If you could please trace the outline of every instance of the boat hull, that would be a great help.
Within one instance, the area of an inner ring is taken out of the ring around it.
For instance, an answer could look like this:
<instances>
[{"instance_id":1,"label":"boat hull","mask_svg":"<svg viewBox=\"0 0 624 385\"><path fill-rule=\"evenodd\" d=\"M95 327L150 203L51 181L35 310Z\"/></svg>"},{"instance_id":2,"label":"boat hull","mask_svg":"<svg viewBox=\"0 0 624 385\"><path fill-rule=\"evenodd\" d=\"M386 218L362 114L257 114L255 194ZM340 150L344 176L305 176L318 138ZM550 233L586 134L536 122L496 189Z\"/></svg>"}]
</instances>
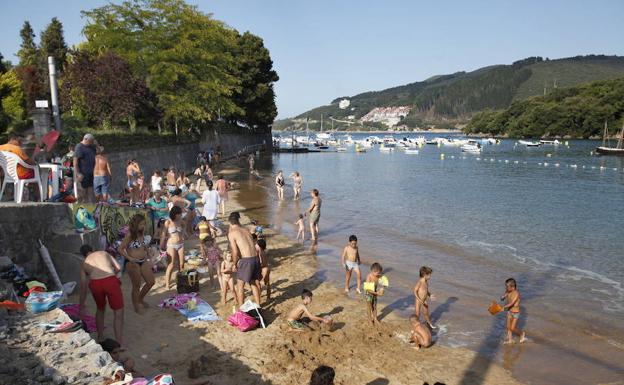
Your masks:
<instances>
[{"instance_id":1,"label":"boat hull","mask_svg":"<svg viewBox=\"0 0 624 385\"><path fill-rule=\"evenodd\" d=\"M611 148L607 147L597 147L595 151L597 154L602 155L607 155L624 156L624 149Z\"/></svg>"}]
</instances>

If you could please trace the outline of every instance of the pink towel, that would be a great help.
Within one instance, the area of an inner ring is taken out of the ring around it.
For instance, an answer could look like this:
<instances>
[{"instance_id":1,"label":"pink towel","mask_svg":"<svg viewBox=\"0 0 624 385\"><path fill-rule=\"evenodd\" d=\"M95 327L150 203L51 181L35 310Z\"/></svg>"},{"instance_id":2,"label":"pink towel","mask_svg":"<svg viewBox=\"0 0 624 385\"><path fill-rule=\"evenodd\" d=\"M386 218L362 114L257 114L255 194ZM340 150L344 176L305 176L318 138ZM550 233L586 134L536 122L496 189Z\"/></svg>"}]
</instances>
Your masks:
<instances>
[{"instance_id":1,"label":"pink towel","mask_svg":"<svg viewBox=\"0 0 624 385\"><path fill-rule=\"evenodd\" d=\"M79 319L79 304L64 304L66 305L61 305L61 309L71 318L75 320ZM86 327L87 332L91 333L97 331L95 317L89 315L85 315L82 319L83 323Z\"/></svg>"}]
</instances>

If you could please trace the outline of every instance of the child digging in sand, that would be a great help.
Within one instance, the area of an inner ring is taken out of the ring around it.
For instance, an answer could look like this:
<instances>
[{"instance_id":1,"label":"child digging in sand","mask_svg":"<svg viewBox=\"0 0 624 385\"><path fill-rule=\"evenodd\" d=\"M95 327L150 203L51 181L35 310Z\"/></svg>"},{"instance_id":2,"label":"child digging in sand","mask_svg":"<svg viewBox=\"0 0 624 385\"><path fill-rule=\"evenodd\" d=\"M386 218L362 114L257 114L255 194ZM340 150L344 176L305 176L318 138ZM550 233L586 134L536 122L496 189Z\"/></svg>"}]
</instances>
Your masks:
<instances>
[{"instance_id":1,"label":"child digging in sand","mask_svg":"<svg viewBox=\"0 0 624 385\"><path fill-rule=\"evenodd\" d=\"M333 322L331 317L323 317L323 318L315 316L307 309L307 306L311 304L313 295L311 291L304 289L301 295L303 302L295 307L288 315L288 323L290 327L293 331L303 331L311 327L302 322L302 319L304 316L308 318L312 321L331 326Z\"/></svg>"},{"instance_id":2,"label":"child digging in sand","mask_svg":"<svg viewBox=\"0 0 624 385\"><path fill-rule=\"evenodd\" d=\"M373 324L378 324L379 322L377 315L377 302L378 296L383 295L383 288L378 285L379 281L382 276L383 268L379 263L373 263L370 268L370 272L367 277L364 286L365 293L365 297L367 304L368 314L370 319Z\"/></svg>"},{"instance_id":3,"label":"child digging in sand","mask_svg":"<svg viewBox=\"0 0 624 385\"><path fill-rule=\"evenodd\" d=\"M432 336L429 328L419 321L419 317L415 315L411 315L409 319L412 328L411 332L410 341L414 343L414 348L418 351L421 347L426 348L430 346L432 341Z\"/></svg>"},{"instance_id":4,"label":"child digging in sand","mask_svg":"<svg viewBox=\"0 0 624 385\"><path fill-rule=\"evenodd\" d=\"M299 219L295 222L295 226L298 226L298 231L297 236L296 238L298 242L300 239L303 244L305 241L305 231L304 216L303 214L299 214Z\"/></svg>"},{"instance_id":5,"label":"child digging in sand","mask_svg":"<svg viewBox=\"0 0 624 385\"><path fill-rule=\"evenodd\" d=\"M503 306L503 310L507 311L506 327L507 331L507 340L503 343L508 344L513 344L513 333L517 334L520 338L519 342L522 343L526 341L526 333L520 329L517 328L517 324L520 316L520 294L517 288L517 284L514 278L510 278L505 281L506 290L505 294L501 297L501 301L505 300L508 302Z\"/></svg>"},{"instance_id":6,"label":"child digging in sand","mask_svg":"<svg viewBox=\"0 0 624 385\"><path fill-rule=\"evenodd\" d=\"M415 302L415 314L420 321L421 312L423 314L425 320L431 329L435 329L437 327L431 323L429 312L429 306L428 301L434 300L434 298L430 293L428 287L428 283L432 273L432 269L426 266L422 266L419 272L420 278L414 288Z\"/></svg>"},{"instance_id":7,"label":"child digging in sand","mask_svg":"<svg viewBox=\"0 0 624 385\"><path fill-rule=\"evenodd\" d=\"M350 288L350 280L352 271L356 271L356 276L357 282L356 291L359 295L361 292L361 274L359 266L361 262L360 260L359 251L357 244L357 237L354 235L350 235L348 244L343 250L341 258L341 263L345 270L345 293L348 293Z\"/></svg>"}]
</instances>

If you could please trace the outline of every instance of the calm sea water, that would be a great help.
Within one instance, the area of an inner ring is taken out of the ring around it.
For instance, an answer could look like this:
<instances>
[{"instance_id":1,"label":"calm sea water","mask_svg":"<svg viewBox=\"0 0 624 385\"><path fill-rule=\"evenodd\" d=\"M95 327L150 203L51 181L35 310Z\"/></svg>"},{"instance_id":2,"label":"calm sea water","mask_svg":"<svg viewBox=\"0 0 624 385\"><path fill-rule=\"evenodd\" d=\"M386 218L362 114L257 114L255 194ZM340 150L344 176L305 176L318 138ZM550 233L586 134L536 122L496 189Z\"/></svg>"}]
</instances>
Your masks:
<instances>
[{"instance_id":1,"label":"calm sea water","mask_svg":"<svg viewBox=\"0 0 624 385\"><path fill-rule=\"evenodd\" d=\"M421 265L433 267L431 290L437 298L431 307L433 320L440 326L437 343L449 346L465 346L498 360L522 380L537 384L549 383L584 384L624 380L624 158L590 156L598 141L569 141L569 146L526 148L506 139L501 144L485 146L481 155L461 153L459 148L425 145L418 155L407 155L400 151L386 154L374 149L359 155L351 148L345 153L279 154L259 162L264 180L251 179L243 184L243 193L266 188L270 203L256 213L286 234L294 235L293 221L309 206L308 190L318 188L323 199L320 242L318 251L322 272L340 286L343 281L339 260L341 250L350 234L357 234L364 264L380 261L391 281L391 289L384 299L389 306L382 311L382 316L392 311L405 315L413 311L412 289ZM492 317L486 310L490 302L502 294L507 277L517 278L523 301L521 326L527 330L530 342L522 346L501 346L504 330L504 316ZM304 201L292 202L291 183L287 188L285 202L276 202L272 174L282 169L287 177L295 169L302 174L304 181Z\"/></svg>"}]
</instances>

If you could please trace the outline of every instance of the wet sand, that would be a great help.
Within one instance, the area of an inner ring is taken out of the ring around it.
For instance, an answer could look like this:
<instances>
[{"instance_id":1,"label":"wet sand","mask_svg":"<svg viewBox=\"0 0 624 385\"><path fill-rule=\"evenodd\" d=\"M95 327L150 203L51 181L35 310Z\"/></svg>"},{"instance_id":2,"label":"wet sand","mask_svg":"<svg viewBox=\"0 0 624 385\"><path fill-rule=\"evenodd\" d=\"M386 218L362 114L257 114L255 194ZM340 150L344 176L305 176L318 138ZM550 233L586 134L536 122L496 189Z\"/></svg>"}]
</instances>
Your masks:
<instances>
[{"instance_id":1,"label":"wet sand","mask_svg":"<svg viewBox=\"0 0 624 385\"><path fill-rule=\"evenodd\" d=\"M177 384L307 384L313 370L320 365L332 366L336 372L336 384L420 384L426 381L432 384L437 381L448 384L515 384L519 383L503 368L467 349L438 346L415 351L407 341L410 329L407 320L390 313L384 318L381 326L373 327L367 322L365 301L353 292L348 297L328 281L325 271L318 271L318 260L312 251L267 228L268 253L272 268L273 298L263 304L264 314L269 324L267 328L244 333L228 325L224 318L231 314L234 303L232 297L224 307L219 304L219 293L211 289L206 278L201 281L200 296L214 307L223 321L189 323L176 311L156 307L161 300L176 292L164 290L164 272L159 272L156 277L156 284L146 299L152 305L142 316L133 312L130 300L130 283L126 274L122 279L126 305L124 336L129 355L134 358L140 371L146 374L165 372L172 373ZM310 310L319 315L331 315L335 323L332 331L325 330L296 333L289 331L286 322L287 312L300 302L300 293L303 288L313 290L314 298ZM249 223L248 208L238 202L235 190L227 206L228 213L237 209L243 214L242 223ZM107 323L106 336L112 336L112 315L109 311L106 319ZM225 171L226 178L232 177L239 172L238 168L229 165ZM186 242L186 249L197 247L197 238ZM219 246L225 250L226 242L224 237L219 237ZM94 302L88 299L88 311L94 313ZM380 304L379 312L384 313L386 305Z\"/></svg>"}]
</instances>

